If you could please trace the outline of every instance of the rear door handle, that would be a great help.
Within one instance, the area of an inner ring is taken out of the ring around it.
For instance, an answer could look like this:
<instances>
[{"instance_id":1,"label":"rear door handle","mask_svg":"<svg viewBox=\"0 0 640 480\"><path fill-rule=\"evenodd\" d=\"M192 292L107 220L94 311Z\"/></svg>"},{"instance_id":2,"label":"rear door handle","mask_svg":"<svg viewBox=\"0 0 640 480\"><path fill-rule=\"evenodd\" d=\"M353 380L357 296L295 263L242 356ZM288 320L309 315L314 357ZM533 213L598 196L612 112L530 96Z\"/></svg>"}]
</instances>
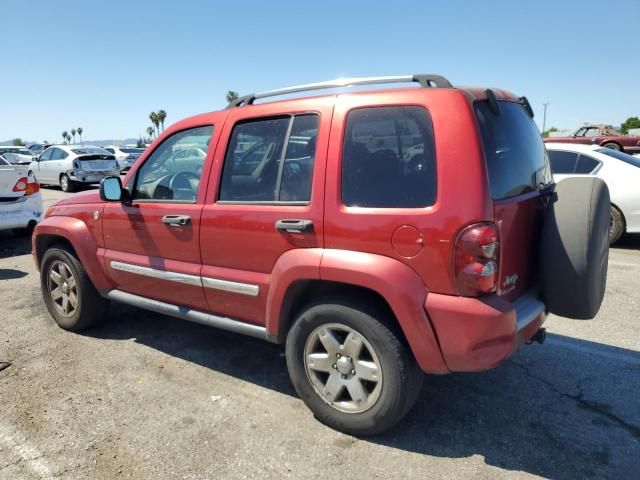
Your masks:
<instances>
[{"instance_id":1,"label":"rear door handle","mask_svg":"<svg viewBox=\"0 0 640 480\"><path fill-rule=\"evenodd\" d=\"M314 223L310 220L288 219L284 219L276 221L275 226L276 230L281 231L288 233L303 233L312 229Z\"/></svg>"},{"instance_id":2,"label":"rear door handle","mask_svg":"<svg viewBox=\"0 0 640 480\"><path fill-rule=\"evenodd\" d=\"M162 223L174 227L180 227L190 225L191 221L191 217L186 215L166 215L162 217Z\"/></svg>"}]
</instances>

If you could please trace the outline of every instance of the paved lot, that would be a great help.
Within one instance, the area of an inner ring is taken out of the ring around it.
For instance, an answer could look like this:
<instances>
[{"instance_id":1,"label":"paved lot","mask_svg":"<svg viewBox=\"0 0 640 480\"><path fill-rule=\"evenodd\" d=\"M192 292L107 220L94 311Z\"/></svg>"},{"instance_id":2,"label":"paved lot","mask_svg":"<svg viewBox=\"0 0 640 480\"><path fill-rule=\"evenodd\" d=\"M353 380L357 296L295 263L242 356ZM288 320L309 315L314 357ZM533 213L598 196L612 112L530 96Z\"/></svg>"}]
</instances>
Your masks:
<instances>
[{"instance_id":1,"label":"paved lot","mask_svg":"<svg viewBox=\"0 0 640 480\"><path fill-rule=\"evenodd\" d=\"M122 306L113 306L110 322L81 336L56 328L42 302L28 239L0 233L0 360L13 363L0 374L0 479L65 478L201 479L206 478L481 478L640 478L640 293L640 237L627 239L611 252L608 291L598 319L586 322L552 318L548 322L548 342L523 348L509 361L491 372L428 377L418 405L406 420L387 435L361 440L338 433L319 424L296 396L288 379L282 349L270 344ZM45 188L45 197L50 200L65 195Z\"/></svg>"}]
</instances>

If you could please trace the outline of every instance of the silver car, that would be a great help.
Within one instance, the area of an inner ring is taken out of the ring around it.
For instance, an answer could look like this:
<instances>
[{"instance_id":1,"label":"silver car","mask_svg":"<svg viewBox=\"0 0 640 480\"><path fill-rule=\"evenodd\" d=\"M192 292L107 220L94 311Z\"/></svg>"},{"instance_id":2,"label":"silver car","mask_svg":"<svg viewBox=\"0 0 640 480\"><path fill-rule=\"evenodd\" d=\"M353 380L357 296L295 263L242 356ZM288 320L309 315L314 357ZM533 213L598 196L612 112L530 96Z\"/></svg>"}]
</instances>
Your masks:
<instances>
[{"instance_id":1,"label":"silver car","mask_svg":"<svg viewBox=\"0 0 640 480\"><path fill-rule=\"evenodd\" d=\"M40 184L59 185L64 192L72 192L80 184L87 184L98 183L107 176L119 175L119 169L115 156L100 147L72 145L57 145L48 148L29 165L29 173L34 176Z\"/></svg>"}]
</instances>

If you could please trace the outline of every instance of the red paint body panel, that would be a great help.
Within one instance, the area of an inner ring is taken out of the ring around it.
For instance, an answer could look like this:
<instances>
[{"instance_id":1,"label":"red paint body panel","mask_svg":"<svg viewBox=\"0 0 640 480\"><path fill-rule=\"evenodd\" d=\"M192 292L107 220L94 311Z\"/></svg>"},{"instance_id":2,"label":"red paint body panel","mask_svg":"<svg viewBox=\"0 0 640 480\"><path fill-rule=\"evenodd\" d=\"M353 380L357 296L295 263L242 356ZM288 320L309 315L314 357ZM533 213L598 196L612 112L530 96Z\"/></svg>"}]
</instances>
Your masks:
<instances>
[{"instance_id":1,"label":"red paint body panel","mask_svg":"<svg viewBox=\"0 0 640 480\"><path fill-rule=\"evenodd\" d=\"M455 293L451 264L453 242L462 227L474 222L493 221L493 208L474 115L469 101L462 92L455 90L434 89L406 90L363 95L349 95L339 98L335 109L328 157L325 210L325 240L327 248L368 252L397 259L413 269L424 281L429 291L451 294ZM434 130L437 165L437 197L434 205L426 208L361 208L343 206L341 199L341 164L344 127L348 113L355 108L398 104L424 107L431 116ZM393 232L402 225L414 226L422 236L423 247L418 254L410 258L401 255L392 245Z\"/></svg>"},{"instance_id":2,"label":"red paint body panel","mask_svg":"<svg viewBox=\"0 0 640 480\"><path fill-rule=\"evenodd\" d=\"M435 294L429 294L426 299L425 308L437 332L440 345L447 367L452 371L477 371L494 367L503 361L520 346L534 335L547 317L542 313L522 330L518 331L516 327L516 314L513 305L504 298L495 295L477 299Z\"/></svg>"}]
</instances>

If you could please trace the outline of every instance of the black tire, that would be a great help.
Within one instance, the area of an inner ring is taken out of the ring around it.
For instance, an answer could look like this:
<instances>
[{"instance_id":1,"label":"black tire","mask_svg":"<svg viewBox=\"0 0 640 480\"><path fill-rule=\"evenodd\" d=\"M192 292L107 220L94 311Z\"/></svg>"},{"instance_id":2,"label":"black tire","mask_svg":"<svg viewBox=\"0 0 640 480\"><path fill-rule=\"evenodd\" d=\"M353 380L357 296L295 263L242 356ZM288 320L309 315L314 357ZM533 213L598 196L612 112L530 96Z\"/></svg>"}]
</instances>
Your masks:
<instances>
[{"instance_id":1,"label":"black tire","mask_svg":"<svg viewBox=\"0 0 640 480\"><path fill-rule=\"evenodd\" d=\"M90 328L104 320L109 310L109 302L100 296L90 280L84 268L73 252L62 246L56 246L48 249L43 256L41 264L41 288L45 302L50 314L61 328L71 331L79 331ZM67 266L73 275L75 282L77 305L73 314L69 316L63 315L54 300L50 291L51 281L51 270L54 265L59 265L59 261Z\"/></svg>"},{"instance_id":2,"label":"black tire","mask_svg":"<svg viewBox=\"0 0 640 480\"><path fill-rule=\"evenodd\" d=\"M622 214L616 207L612 205L610 209L611 214L611 218L609 238L610 244L613 244L620 239L620 237L624 234L626 229L625 220Z\"/></svg>"},{"instance_id":3,"label":"black tire","mask_svg":"<svg viewBox=\"0 0 640 480\"><path fill-rule=\"evenodd\" d=\"M414 405L420 394L424 375L416 363L396 325L383 309L335 296L310 305L299 314L287 336L286 347L287 364L291 380L298 394L319 421L335 429L351 435L364 436L378 434L392 427L402 419ZM373 350L379 362L382 378L377 398L367 410L355 413L342 411L325 400L314 386L305 366L305 350L308 340L321 326L337 324L352 329L362 336Z\"/></svg>"},{"instance_id":4,"label":"black tire","mask_svg":"<svg viewBox=\"0 0 640 480\"><path fill-rule=\"evenodd\" d=\"M604 181L591 177L576 177L563 180L556 185L554 194L545 213L541 244L541 294L549 311L560 316L577 319L592 319L597 313L603 300L606 284L609 249L609 229L611 221L609 191Z\"/></svg>"},{"instance_id":5,"label":"black tire","mask_svg":"<svg viewBox=\"0 0 640 480\"><path fill-rule=\"evenodd\" d=\"M66 174L62 174L60 177L60 183L61 189L64 193L65 192L71 193L75 191L75 184Z\"/></svg>"},{"instance_id":6,"label":"black tire","mask_svg":"<svg viewBox=\"0 0 640 480\"><path fill-rule=\"evenodd\" d=\"M606 148L608 148L619 151L623 151L622 147L618 144L613 142L607 142L609 143L604 143L602 146Z\"/></svg>"}]
</instances>

